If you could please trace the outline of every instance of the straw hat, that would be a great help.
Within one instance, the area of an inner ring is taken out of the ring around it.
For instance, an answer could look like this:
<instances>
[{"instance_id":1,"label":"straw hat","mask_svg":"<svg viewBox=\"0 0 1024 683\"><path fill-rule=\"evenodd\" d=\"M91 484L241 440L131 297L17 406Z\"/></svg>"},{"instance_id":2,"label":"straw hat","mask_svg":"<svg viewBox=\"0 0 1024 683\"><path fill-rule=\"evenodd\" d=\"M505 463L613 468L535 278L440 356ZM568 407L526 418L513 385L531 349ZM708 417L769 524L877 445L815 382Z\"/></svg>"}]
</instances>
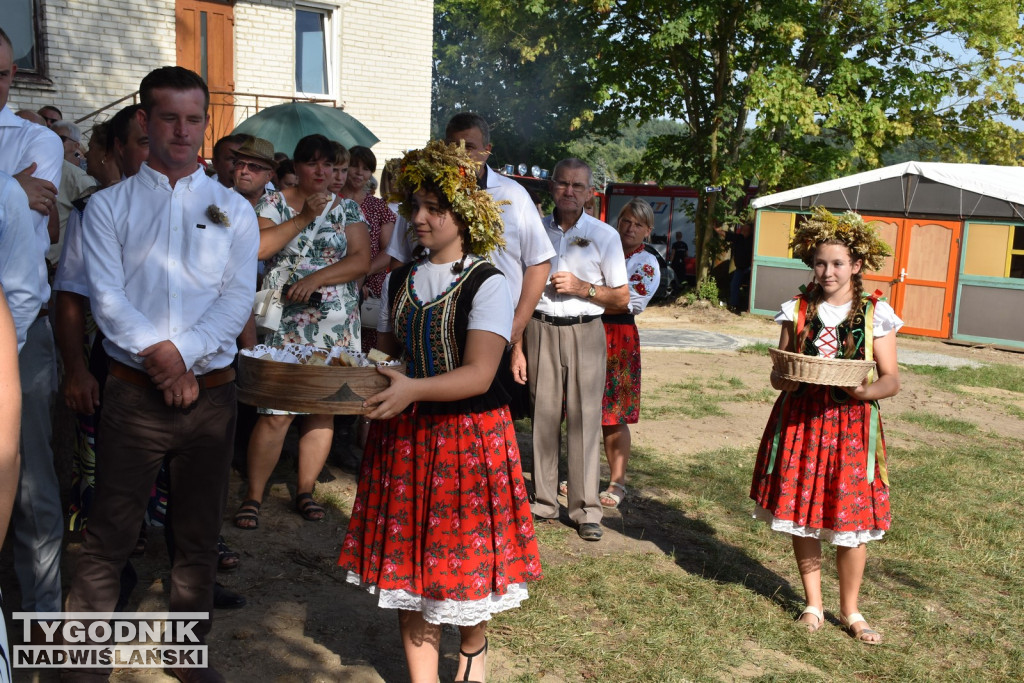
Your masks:
<instances>
[{"instance_id":1,"label":"straw hat","mask_svg":"<svg viewBox=\"0 0 1024 683\"><path fill-rule=\"evenodd\" d=\"M256 159L267 163L272 168L276 169L277 163L274 157L275 151L272 143L267 140L257 137L253 137L238 148L235 156L242 156Z\"/></svg>"}]
</instances>

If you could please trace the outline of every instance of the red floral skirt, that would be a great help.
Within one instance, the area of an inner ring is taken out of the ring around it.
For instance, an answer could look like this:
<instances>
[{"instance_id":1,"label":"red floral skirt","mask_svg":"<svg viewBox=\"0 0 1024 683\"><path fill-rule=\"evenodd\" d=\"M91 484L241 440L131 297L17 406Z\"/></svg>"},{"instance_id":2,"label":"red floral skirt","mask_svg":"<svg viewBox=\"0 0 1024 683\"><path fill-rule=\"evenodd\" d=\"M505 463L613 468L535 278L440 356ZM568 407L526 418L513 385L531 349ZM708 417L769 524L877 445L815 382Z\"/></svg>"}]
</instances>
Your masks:
<instances>
[{"instance_id":1,"label":"red floral skirt","mask_svg":"<svg viewBox=\"0 0 1024 683\"><path fill-rule=\"evenodd\" d=\"M602 425L606 426L637 423L639 418L641 385L641 359L638 329L635 324L606 323L604 325L607 347L607 365L605 389L602 404Z\"/></svg>"},{"instance_id":2,"label":"red floral skirt","mask_svg":"<svg viewBox=\"0 0 1024 683\"><path fill-rule=\"evenodd\" d=\"M381 594L380 606L421 611L429 622L472 625L516 604L526 597L524 582L541 579L540 559L513 426L506 407L491 411L457 415L424 415L414 411L371 426L354 506L338 564L350 571L349 579Z\"/></svg>"},{"instance_id":3,"label":"red floral skirt","mask_svg":"<svg viewBox=\"0 0 1024 683\"><path fill-rule=\"evenodd\" d=\"M854 545L881 537L890 526L889 490L882 477L885 458L884 438L879 423L877 452L873 481L868 482L867 455L870 404L850 398L839 401L846 393L821 386L803 385L796 393L782 394L776 402L763 435L756 461L750 496L762 510L756 516L770 522L775 529L803 536L811 536L842 545ZM774 466L769 470L774 440L781 419Z\"/></svg>"}]
</instances>

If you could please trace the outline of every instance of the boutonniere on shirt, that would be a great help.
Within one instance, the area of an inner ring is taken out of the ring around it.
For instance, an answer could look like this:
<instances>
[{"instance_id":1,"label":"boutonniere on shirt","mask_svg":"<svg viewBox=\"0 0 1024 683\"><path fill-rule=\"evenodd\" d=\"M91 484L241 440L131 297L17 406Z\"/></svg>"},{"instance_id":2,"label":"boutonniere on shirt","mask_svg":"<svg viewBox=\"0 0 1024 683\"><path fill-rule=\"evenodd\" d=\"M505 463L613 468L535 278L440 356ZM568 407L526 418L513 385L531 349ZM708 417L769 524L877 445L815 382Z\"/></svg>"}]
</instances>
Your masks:
<instances>
[{"instance_id":1,"label":"boutonniere on shirt","mask_svg":"<svg viewBox=\"0 0 1024 683\"><path fill-rule=\"evenodd\" d=\"M228 215L220 208L214 204L211 204L207 209L206 216L215 223L220 224L226 227L230 227L230 221Z\"/></svg>"},{"instance_id":2,"label":"boutonniere on shirt","mask_svg":"<svg viewBox=\"0 0 1024 683\"><path fill-rule=\"evenodd\" d=\"M576 236L571 240L570 244L573 246L586 247L590 245L592 241L589 238L581 236Z\"/></svg>"}]
</instances>

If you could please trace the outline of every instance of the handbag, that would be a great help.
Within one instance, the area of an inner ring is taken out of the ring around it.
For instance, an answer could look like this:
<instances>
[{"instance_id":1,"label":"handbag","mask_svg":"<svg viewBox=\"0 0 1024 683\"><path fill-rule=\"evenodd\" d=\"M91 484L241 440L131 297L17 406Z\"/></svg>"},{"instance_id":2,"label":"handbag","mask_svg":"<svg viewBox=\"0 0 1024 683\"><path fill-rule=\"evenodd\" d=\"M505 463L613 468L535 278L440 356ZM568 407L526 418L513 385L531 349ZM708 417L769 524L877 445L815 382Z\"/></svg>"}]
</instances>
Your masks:
<instances>
[{"instance_id":1,"label":"handbag","mask_svg":"<svg viewBox=\"0 0 1024 683\"><path fill-rule=\"evenodd\" d=\"M363 299L360 308L361 326L365 328L376 329L379 319L381 308L383 304L382 298L369 295Z\"/></svg>"},{"instance_id":2,"label":"handbag","mask_svg":"<svg viewBox=\"0 0 1024 683\"><path fill-rule=\"evenodd\" d=\"M256 292L254 301L253 310L257 334L264 335L277 331L281 322L284 306L282 289L280 287L263 289ZM312 225L313 231L302 250L296 263L296 267L305 256L313 241L313 237L323 222L334 203L333 195L319 216ZM295 270L294 266L287 276L280 281L282 285L290 279Z\"/></svg>"}]
</instances>

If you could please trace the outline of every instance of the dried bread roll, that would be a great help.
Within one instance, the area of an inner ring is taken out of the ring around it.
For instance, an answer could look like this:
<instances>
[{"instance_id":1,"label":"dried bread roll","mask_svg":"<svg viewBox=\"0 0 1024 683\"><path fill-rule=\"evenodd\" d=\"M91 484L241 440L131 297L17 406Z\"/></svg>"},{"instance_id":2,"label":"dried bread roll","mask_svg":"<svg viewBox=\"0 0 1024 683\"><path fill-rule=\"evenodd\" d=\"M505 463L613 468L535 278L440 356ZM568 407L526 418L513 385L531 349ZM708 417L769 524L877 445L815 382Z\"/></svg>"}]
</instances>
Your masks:
<instances>
[{"instance_id":1,"label":"dried bread roll","mask_svg":"<svg viewBox=\"0 0 1024 683\"><path fill-rule=\"evenodd\" d=\"M304 364L318 366L326 366L328 363L328 359L329 355L327 351L317 350L312 352L306 360Z\"/></svg>"},{"instance_id":2,"label":"dried bread roll","mask_svg":"<svg viewBox=\"0 0 1024 683\"><path fill-rule=\"evenodd\" d=\"M386 363L394 361L392 357L376 348L373 348L367 355L367 359L373 363Z\"/></svg>"},{"instance_id":3,"label":"dried bread roll","mask_svg":"<svg viewBox=\"0 0 1024 683\"><path fill-rule=\"evenodd\" d=\"M337 356L333 357L331 360L333 365L343 367L358 367L359 364L356 358L345 351L339 351Z\"/></svg>"}]
</instances>

